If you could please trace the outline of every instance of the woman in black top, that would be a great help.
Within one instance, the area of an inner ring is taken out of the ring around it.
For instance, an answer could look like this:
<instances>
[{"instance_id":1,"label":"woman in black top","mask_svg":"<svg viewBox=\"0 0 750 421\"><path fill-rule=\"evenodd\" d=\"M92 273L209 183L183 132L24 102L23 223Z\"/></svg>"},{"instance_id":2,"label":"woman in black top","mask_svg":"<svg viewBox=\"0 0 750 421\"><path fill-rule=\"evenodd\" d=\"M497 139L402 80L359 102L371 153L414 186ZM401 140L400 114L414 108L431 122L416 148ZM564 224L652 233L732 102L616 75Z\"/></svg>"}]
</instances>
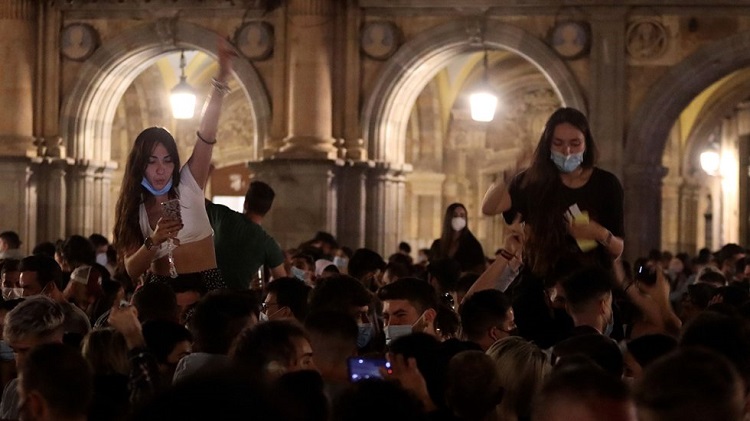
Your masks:
<instances>
[{"instance_id":1,"label":"woman in black top","mask_svg":"<svg viewBox=\"0 0 750 421\"><path fill-rule=\"evenodd\" d=\"M452 203L447 209L444 217L441 238L434 241L431 247L430 253L432 261L450 258L455 260L460 264L461 272L469 272L482 273L486 266L486 259L481 245L468 228L468 221L466 207L460 203Z\"/></svg>"},{"instance_id":2,"label":"woman in black top","mask_svg":"<svg viewBox=\"0 0 750 421\"><path fill-rule=\"evenodd\" d=\"M584 266L595 265L611 269L613 262L623 252L623 190L619 181L613 174L596 167L597 152L586 117L579 111L571 108L561 108L554 112L547 122L536 149L530 167L513 178L508 186L501 184L492 185L484 197L482 212L488 215L502 214L507 222L520 221L525 223L523 257L524 266L520 280L512 288L514 313L521 335L547 348L565 336L572 323L568 316L553 304L555 290L551 289L560 279Z\"/></svg>"}]
</instances>

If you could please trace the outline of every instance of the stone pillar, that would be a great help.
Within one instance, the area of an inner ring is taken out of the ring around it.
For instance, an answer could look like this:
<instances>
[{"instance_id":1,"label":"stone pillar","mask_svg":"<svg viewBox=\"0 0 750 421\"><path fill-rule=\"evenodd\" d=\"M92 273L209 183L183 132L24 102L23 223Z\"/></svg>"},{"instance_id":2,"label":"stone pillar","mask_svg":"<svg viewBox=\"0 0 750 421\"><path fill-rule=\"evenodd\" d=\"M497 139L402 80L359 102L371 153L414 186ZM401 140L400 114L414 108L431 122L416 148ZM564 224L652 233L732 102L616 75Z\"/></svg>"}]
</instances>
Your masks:
<instances>
[{"instance_id":1,"label":"stone pillar","mask_svg":"<svg viewBox=\"0 0 750 421\"><path fill-rule=\"evenodd\" d=\"M334 27L333 11L333 2L326 0L290 0L288 4L287 53L289 60L288 104L289 108L289 132L284 145L277 156L284 158L314 158L333 159L337 157L332 134L332 47Z\"/></svg>"},{"instance_id":2,"label":"stone pillar","mask_svg":"<svg viewBox=\"0 0 750 421\"><path fill-rule=\"evenodd\" d=\"M649 250L655 248L660 248L662 179L666 174L666 169L659 164L632 164L626 167L624 185L625 234L625 258L632 262L637 257L646 256Z\"/></svg>"},{"instance_id":3,"label":"stone pillar","mask_svg":"<svg viewBox=\"0 0 750 421\"><path fill-rule=\"evenodd\" d=\"M345 165L340 167L336 173L338 193L338 220L336 221L337 239L340 245L351 247L355 249L365 246L366 220L367 178L369 167L367 162L346 161Z\"/></svg>"},{"instance_id":4,"label":"stone pillar","mask_svg":"<svg viewBox=\"0 0 750 421\"><path fill-rule=\"evenodd\" d=\"M72 164L72 160L49 158L45 158L36 166L38 185L38 207L39 217L37 221L37 241L53 241L66 238L66 219L67 215L66 202L67 189L66 178L67 166Z\"/></svg>"},{"instance_id":5,"label":"stone pillar","mask_svg":"<svg viewBox=\"0 0 750 421\"><path fill-rule=\"evenodd\" d=\"M679 242L680 232L685 228L677 216L681 215L680 210L680 200L679 196L682 177L666 177L663 182L662 193L661 219L663 224L661 228L661 245L662 249L676 253L681 251Z\"/></svg>"},{"instance_id":6,"label":"stone pillar","mask_svg":"<svg viewBox=\"0 0 750 421\"><path fill-rule=\"evenodd\" d=\"M0 101L8 111L0 115L0 155L9 156L36 156L33 134L33 113L34 86L36 39L35 22L38 0L4 0L0 6L0 54L3 58L2 79L0 86Z\"/></svg>"},{"instance_id":7,"label":"stone pillar","mask_svg":"<svg viewBox=\"0 0 750 421\"><path fill-rule=\"evenodd\" d=\"M680 251L684 251L691 254L697 253L698 249L699 228L700 224L698 219L702 211L699 207L700 198L702 190L702 186L695 180L687 179L680 188L679 194L680 205L679 224L680 228L679 233L679 243Z\"/></svg>"},{"instance_id":8,"label":"stone pillar","mask_svg":"<svg viewBox=\"0 0 750 421\"><path fill-rule=\"evenodd\" d=\"M599 165L615 174L621 179L623 175L623 151L625 127L626 82L625 33L626 25L625 18L627 8L611 7L593 14L591 18L592 39L590 58L589 118L591 130L600 152Z\"/></svg>"},{"instance_id":9,"label":"stone pillar","mask_svg":"<svg viewBox=\"0 0 750 421\"><path fill-rule=\"evenodd\" d=\"M1 224L2 230L11 230L17 232L21 238L23 251L30 252L36 242L37 192L37 178L32 169L34 165L32 159L24 157L5 157L0 157L0 206Z\"/></svg>"},{"instance_id":10,"label":"stone pillar","mask_svg":"<svg viewBox=\"0 0 750 421\"><path fill-rule=\"evenodd\" d=\"M101 208L96 208L95 197L94 182L95 168L86 163L78 163L68 167L67 182L68 197L67 200L67 225L66 236L75 235L89 236L93 231L94 213L100 211Z\"/></svg>"},{"instance_id":11,"label":"stone pillar","mask_svg":"<svg viewBox=\"0 0 750 421\"><path fill-rule=\"evenodd\" d=\"M264 229L272 235L284 249L297 246L304 241L311 239L317 230L324 230L336 235L337 207L337 186L335 175L343 161L290 159L274 159L258 162L251 162L247 165L254 174L253 179L268 183L275 190L276 196L272 209L263 221Z\"/></svg>"},{"instance_id":12,"label":"stone pillar","mask_svg":"<svg viewBox=\"0 0 750 421\"><path fill-rule=\"evenodd\" d=\"M396 251L400 238L402 220L404 216L405 174L411 170L411 166L395 167L387 163L377 162L370 171L367 183L366 241L366 247L386 256Z\"/></svg>"}]
</instances>

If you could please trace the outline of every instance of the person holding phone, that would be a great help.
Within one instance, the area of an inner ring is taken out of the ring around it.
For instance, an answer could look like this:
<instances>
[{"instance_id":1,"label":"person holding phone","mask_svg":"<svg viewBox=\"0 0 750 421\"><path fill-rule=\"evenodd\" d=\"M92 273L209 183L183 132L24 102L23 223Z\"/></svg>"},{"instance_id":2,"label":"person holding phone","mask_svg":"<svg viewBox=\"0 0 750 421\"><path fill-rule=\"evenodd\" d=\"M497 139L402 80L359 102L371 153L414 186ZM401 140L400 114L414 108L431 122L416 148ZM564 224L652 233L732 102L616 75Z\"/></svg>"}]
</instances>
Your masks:
<instances>
[{"instance_id":1,"label":"person holding phone","mask_svg":"<svg viewBox=\"0 0 750 421\"><path fill-rule=\"evenodd\" d=\"M211 228L204 204L204 190L208 177L223 98L229 91L227 80L232 70L231 61L236 54L228 42L223 40L219 42L218 55L219 73L212 82L213 86L205 107L192 154L185 165L181 167L176 142L168 131L160 127L147 128L137 137L128 157L121 191L117 202L114 242L128 274L135 279L148 272L147 281L161 281L169 283L178 291L189 283L190 289L204 292L224 286L216 260ZM163 204L178 198L180 213L168 206L166 212Z\"/></svg>"},{"instance_id":2,"label":"person holding phone","mask_svg":"<svg viewBox=\"0 0 750 421\"><path fill-rule=\"evenodd\" d=\"M612 268L614 259L620 256L623 250L623 189L616 175L596 167L597 151L586 116L574 108L560 108L553 113L546 123L529 168L515 175L509 183L496 183L491 186L483 199L482 212L487 215L503 214L507 223L524 223L523 267L520 280L513 286L514 307L520 334L541 344L550 344L554 342L549 326L555 325L553 320L543 320L550 312L550 293L559 279L585 266L595 265L608 269Z\"/></svg>"}]
</instances>

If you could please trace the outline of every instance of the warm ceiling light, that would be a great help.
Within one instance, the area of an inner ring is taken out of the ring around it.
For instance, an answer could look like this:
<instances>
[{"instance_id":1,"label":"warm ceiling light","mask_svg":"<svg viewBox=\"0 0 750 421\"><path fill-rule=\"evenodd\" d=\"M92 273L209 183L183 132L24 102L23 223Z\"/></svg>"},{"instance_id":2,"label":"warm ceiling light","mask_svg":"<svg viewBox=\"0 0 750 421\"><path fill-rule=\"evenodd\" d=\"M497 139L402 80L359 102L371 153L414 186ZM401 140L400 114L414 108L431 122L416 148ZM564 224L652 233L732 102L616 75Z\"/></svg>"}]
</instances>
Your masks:
<instances>
[{"instance_id":1,"label":"warm ceiling light","mask_svg":"<svg viewBox=\"0 0 750 421\"><path fill-rule=\"evenodd\" d=\"M170 100L174 119L192 119L194 114L196 101L195 90L186 82L185 67L185 61L184 50L182 50L180 58L180 69L181 73L179 83L171 90Z\"/></svg>"},{"instance_id":2,"label":"warm ceiling light","mask_svg":"<svg viewBox=\"0 0 750 421\"><path fill-rule=\"evenodd\" d=\"M485 48L483 62L483 76L482 87L476 92L469 96L471 116L474 121L483 122L488 122L492 121L497 107L498 99L494 94L489 83L488 74L488 62L487 51Z\"/></svg>"}]
</instances>

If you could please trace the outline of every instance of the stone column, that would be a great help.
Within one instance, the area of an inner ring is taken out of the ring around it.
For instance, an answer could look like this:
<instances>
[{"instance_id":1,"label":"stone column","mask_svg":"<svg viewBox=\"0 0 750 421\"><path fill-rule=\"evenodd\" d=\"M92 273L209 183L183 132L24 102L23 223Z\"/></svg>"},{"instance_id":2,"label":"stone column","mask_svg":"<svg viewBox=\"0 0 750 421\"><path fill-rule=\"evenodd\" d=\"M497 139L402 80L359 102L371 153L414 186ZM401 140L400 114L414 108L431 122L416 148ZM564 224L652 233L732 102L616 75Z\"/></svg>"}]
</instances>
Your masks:
<instances>
[{"instance_id":1,"label":"stone column","mask_svg":"<svg viewBox=\"0 0 750 421\"><path fill-rule=\"evenodd\" d=\"M290 159L274 159L258 162L251 162L247 165L254 174L253 179L268 183L275 190L276 196L273 206L263 222L264 229L272 235L284 249L297 246L304 241L311 239L317 230L324 230L336 235L337 207L337 186L335 175L343 161Z\"/></svg>"},{"instance_id":2,"label":"stone column","mask_svg":"<svg viewBox=\"0 0 750 421\"><path fill-rule=\"evenodd\" d=\"M34 84L36 40L35 21L38 2L34 0L4 0L0 8L0 54L3 58L2 82L0 86L0 101L8 111L0 115L0 155L11 156L32 156L36 154L33 140L33 113Z\"/></svg>"},{"instance_id":3,"label":"stone column","mask_svg":"<svg viewBox=\"0 0 750 421\"><path fill-rule=\"evenodd\" d=\"M36 242L37 190L38 179L32 170L33 166L32 158L0 156L0 206L0 216L2 216L2 230L9 230L16 231L21 238L23 251L30 252Z\"/></svg>"},{"instance_id":4,"label":"stone column","mask_svg":"<svg viewBox=\"0 0 750 421\"><path fill-rule=\"evenodd\" d=\"M626 80L625 35L626 25L625 18L627 8L611 7L593 14L591 18L591 46L590 61L589 118L591 130L600 152L599 165L615 174L621 179L623 174L623 151L625 127Z\"/></svg>"},{"instance_id":5,"label":"stone column","mask_svg":"<svg viewBox=\"0 0 750 421\"><path fill-rule=\"evenodd\" d=\"M284 141L284 145L277 156L284 158L312 158L335 159L336 155L332 133L332 47L334 27L334 16L333 3L329 0L290 0L288 4L287 53L289 60L289 72L288 95L289 117L288 136Z\"/></svg>"},{"instance_id":6,"label":"stone column","mask_svg":"<svg viewBox=\"0 0 750 421\"><path fill-rule=\"evenodd\" d=\"M638 257L646 256L649 250L655 248L660 248L662 179L666 174L666 169L659 164L631 164L626 168L624 180L625 234L625 258L631 261Z\"/></svg>"},{"instance_id":7,"label":"stone column","mask_svg":"<svg viewBox=\"0 0 750 421\"><path fill-rule=\"evenodd\" d=\"M681 251L679 241L680 233L684 228L677 216L680 215L680 200L679 196L682 177L666 177L663 182L662 193L661 218L663 225L661 228L661 248L676 253Z\"/></svg>"},{"instance_id":8,"label":"stone column","mask_svg":"<svg viewBox=\"0 0 750 421\"><path fill-rule=\"evenodd\" d=\"M699 217L702 211L699 207L700 198L702 190L701 184L697 180L687 179L680 188L679 194L680 205L679 224L680 228L679 233L679 243L680 251L684 251L691 254L695 254L698 250L699 226Z\"/></svg>"},{"instance_id":9,"label":"stone column","mask_svg":"<svg viewBox=\"0 0 750 421\"><path fill-rule=\"evenodd\" d=\"M366 241L366 247L386 256L396 251L399 242L404 211L405 181L405 173L412 169L409 165L398 167L378 162L370 171L367 183Z\"/></svg>"},{"instance_id":10,"label":"stone column","mask_svg":"<svg viewBox=\"0 0 750 421\"><path fill-rule=\"evenodd\" d=\"M37 165L38 181L38 208L39 216L37 230L37 241L53 241L66 238L66 219L67 215L66 202L67 189L66 178L67 166L72 164L72 159L45 158Z\"/></svg>"},{"instance_id":11,"label":"stone column","mask_svg":"<svg viewBox=\"0 0 750 421\"><path fill-rule=\"evenodd\" d=\"M92 166L86 163L80 163L69 166L67 177L67 188L68 192L67 205L67 225L66 236L77 234L78 235L87 236L94 232L94 213L100 211L101 208L96 207L94 180L96 169Z\"/></svg>"},{"instance_id":12,"label":"stone column","mask_svg":"<svg viewBox=\"0 0 750 421\"><path fill-rule=\"evenodd\" d=\"M338 192L338 218L336 222L337 232L337 239L340 245L359 249L365 245L366 221L367 177L370 166L365 162L346 161L345 165L338 168L336 175Z\"/></svg>"}]
</instances>

